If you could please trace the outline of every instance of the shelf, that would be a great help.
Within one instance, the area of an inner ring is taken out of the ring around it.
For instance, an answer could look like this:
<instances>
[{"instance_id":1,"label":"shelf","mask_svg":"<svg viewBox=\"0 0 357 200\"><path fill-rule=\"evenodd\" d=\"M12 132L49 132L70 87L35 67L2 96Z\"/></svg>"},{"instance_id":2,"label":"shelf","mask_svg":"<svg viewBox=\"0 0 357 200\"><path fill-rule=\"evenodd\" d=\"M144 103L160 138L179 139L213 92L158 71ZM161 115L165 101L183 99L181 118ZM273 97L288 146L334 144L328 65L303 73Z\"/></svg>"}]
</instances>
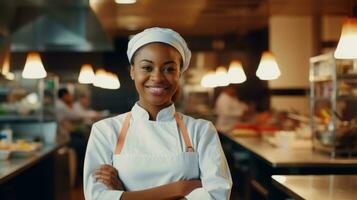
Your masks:
<instances>
[{"instance_id":1,"label":"shelf","mask_svg":"<svg viewBox=\"0 0 357 200\"><path fill-rule=\"evenodd\" d=\"M343 75L337 75L337 79L357 79L357 74L345 74Z\"/></svg>"},{"instance_id":2,"label":"shelf","mask_svg":"<svg viewBox=\"0 0 357 200\"><path fill-rule=\"evenodd\" d=\"M310 81L315 82L319 82L332 81L332 77L330 76L318 76L310 78Z\"/></svg>"},{"instance_id":3,"label":"shelf","mask_svg":"<svg viewBox=\"0 0 357 200\"><path fill-rule=\"evenodd\" d=\"M352 101L357 101L357 97L355 96L340 96L336 98L338 99L336 100L343 101L349 100ZM331 97L317 97L312 100L319 101L332 101Z\"/></svg>"}]
</instances>

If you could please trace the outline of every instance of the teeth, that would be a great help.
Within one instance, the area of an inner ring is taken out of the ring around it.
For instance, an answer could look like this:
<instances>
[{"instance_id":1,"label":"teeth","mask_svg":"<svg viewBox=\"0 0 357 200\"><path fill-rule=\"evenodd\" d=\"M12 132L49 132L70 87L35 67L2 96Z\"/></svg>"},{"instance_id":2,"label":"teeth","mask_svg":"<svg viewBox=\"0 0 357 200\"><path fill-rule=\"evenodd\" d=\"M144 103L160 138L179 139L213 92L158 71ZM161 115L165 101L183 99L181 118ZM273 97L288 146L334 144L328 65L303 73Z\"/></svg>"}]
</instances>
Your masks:
<instances>
[{"instance_id":1,"label":"teeth","mask_svg":"<svg viewBox=\"0 0 357 200\"><path fill-rule=\"evenodd\" d=\"M165 88L161 87L149 87L149 91L154 94L157 95L158 95L162 94L165 90Z\"/></svg>"}]
</instances>

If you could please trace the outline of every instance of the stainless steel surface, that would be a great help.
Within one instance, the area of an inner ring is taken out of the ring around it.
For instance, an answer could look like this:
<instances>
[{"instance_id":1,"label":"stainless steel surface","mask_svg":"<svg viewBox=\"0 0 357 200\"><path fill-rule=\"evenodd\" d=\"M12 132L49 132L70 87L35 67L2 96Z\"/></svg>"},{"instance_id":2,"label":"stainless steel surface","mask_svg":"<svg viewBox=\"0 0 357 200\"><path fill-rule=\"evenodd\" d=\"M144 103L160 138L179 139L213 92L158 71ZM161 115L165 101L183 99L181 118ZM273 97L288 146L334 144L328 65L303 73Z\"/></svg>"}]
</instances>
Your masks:
<instances>
[{"instance_id":1,"label":"stainless steel surface","mask_svg":"<svg viewBox=\"0 0 357 200\"><path fill-rule=\"evenodd\" d=\"M329 155L314 151L309 148L302 148L300 149L275 147L259 138L245 138L235 137L231 135L227 134L226 135L241 146L253 153L259 157L273 167L316 167L325 166L329 167L338 166L357 166L357 158L351 158L347 159L345 158L331 158Z\"/></svg>"},{"instance_id":2,"label":"stainless steel surface","mask_svg":"<svg viewBox=\"0 0 357 200\"><path fill-rule=\"evenodd\" d=\"M53 144L51 145L46 145L34 155L29 157L21 158L11 158L8 160L0 161L0 184L4 183L5 182L15 176L21 172L34 165L47 156L54 152L58 149L64 145L58 144Z\"/></svg>"},{"instance_id":3,"label":"stainless steel surface","mask_svg":"<svg viewBox=\"0 0 357 200\"><path fill-rule=\"evenodd\" d=\"M337 175L317 176L311 175L313 176L272 176L273 180L273 184L277 186L278 188L292 197L296 199L317 200L321 199L328 200L349 200L356 199L357 193L357 175Z\"/></svg>"},{"instance_id":4,"label":"stainless steel surface","mask_svg":"<svg viewBox=\"0 0 357 200\"><path fill-rule=\"evenodd\" d=\"M19 1L9 2L3 6L12 11L7 16L11 16L11 20L7 21L7 26L9 30L11 38L11 50L16 52L29 51L79 51L83 52L92 51L105 51L112 50L113 46L107 35L104 31L92 10L89 6L89 0L71 0L65 1L59 0L41 1L35 0L23 1Z\"/></svg>"}]
</instances>

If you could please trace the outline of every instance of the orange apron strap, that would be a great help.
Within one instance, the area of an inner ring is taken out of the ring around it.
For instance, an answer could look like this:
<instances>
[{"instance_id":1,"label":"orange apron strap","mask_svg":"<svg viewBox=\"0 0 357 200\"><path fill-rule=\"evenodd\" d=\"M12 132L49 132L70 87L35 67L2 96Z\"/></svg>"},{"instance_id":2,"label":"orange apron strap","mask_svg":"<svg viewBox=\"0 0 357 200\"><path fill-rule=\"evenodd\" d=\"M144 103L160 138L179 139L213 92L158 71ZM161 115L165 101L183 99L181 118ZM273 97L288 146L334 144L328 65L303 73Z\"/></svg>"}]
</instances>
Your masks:
<instances>
[{"instance_id":1,"label":"orange apron strap","mask_svg":"<svg viewBox=\"0 0 357 200\"><path fill-rule=\"evenodd\" d=\"M129 127L131 116L131 112L128 112L125 118L121 131L120 131L117 143L115 150L115 154L120 154L124 144L127 133Z\"/></svg>"},{"instance_id":2,"label":"orange apron strap","mask_svg":"<svg viewBox=\"0 0 357 200\"><path fill-rule=\"evenodd\" d=\"M189 138L187 130L180 115L176 111L175 116L175 118L178 125L181 133L183 137L186 147L186 152L193 152L194 150L191 143L190 138Z\"/></svg>"}]
</instances>

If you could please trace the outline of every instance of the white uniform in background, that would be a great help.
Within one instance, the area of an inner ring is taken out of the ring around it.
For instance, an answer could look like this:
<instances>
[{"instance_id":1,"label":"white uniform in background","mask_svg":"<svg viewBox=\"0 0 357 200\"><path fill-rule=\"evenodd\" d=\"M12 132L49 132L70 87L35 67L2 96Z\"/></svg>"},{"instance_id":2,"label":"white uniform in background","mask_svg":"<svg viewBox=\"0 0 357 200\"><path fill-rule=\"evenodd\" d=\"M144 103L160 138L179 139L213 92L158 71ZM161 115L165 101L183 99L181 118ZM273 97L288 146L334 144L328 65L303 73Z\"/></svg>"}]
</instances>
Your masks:
<instances>
[{"instance_id":1,"label":"white uniform in background","mask_svg":"<svg viewBox=\"0 0 357 200\"><path fill-rule=\"evenodd\" d=\"M217 120L215 125L218 131L224 132L228 132L232 130L234 125L240 121L244 113L248 110L248 106L237 98L229 95L224 92L222 92L216 100L215 111L217 115Z\"/></svg>"},{"instance_id":2,"label":"white uniform in background","mask_svg":"<svg viewBox=\"0 0 357 200\"><path fill-rule=\"evenodd\" d=\"M95 181L93 174L94 170L105 164L113 165L118 171L119 176L128 191L134 191L147 189L181 180L200 179L202 183L202 188L197 188L185 197L189 200L208 200L212 199L223 200L229 199L232 185L231 175L216 131L213 125L206 120L196 119L181 114L184 128L178 126L180 118L175 120L175 107L172 105L162 110L158 113L156 121L150 121L148 112L136 104L130 112L131 116L127 113L111 118L99 121L93 125L88 144L87 149L84 167L84 188L85 198L89 200L96 200L94 199L107 200L119 199L124 191L114 190L108 190L104 184ZM118 135L125 135L123 132L124 121L127 116L129 124L120 154L115 153L118 148ZM187 142L184 138L183 129L187 130L189 143L192 144L193 152L186 151Z\"/></svg>"},{"instance_id":3,"label":"white uniform in background","mask_svg":"<svg viewBox=\"0 0 357 200\"><path fill-rule=\"evenodd\" d=\"M78 101L73 104L73 111L78 115L84 118L88 118L90 119L98 116L99 115L97 111L86 108L83 107L80 103L80 101L79 103Z\"/></svg>"}]
</instances>

